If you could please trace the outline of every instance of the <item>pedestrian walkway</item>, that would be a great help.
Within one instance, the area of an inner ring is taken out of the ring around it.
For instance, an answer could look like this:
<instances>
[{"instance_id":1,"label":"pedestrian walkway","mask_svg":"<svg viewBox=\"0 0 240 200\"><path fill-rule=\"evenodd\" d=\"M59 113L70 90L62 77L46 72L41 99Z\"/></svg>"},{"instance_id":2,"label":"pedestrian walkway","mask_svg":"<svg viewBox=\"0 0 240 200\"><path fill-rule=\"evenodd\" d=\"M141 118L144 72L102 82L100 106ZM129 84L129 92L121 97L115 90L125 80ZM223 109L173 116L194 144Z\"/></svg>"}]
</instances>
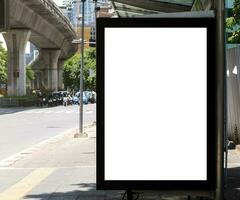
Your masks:
<instances>
[{"instance_id":1,"label":"pedestrian walkway","mask_svg":"<svg viewBox=\"0 0 240 200\"><path fill-rule=\"evenodd\" d=\"M0 168L0 200L121 200L124 193L124 191L96 191L96 125L92 124L84 127L84 132L88 133L88 138L74 138L75 131L53 140L30 154L28 154L10 165L6 167ZM156 191L139 191L139 200L187 200L188 196L182 196L170 197L162 194ZM195 200L197 198L191 198L191 200Z\"/></svg>"},{"instance_id":2,"label":"pedestrian walkway","mask_svg":"<svg viewBox=\"0 0 240 200\"><path fill-rule=\"evenodd\" d=\"M43 108L34 108L36 107L28 108L0 108L0 115L7 114L17 113L22 114L70 114L75 114L79 113L79 109L76 109L80 106L74 105L66 107L62 106L55 107ZM90 109L89 109L85 111L85 114L91 114L94 112ZM69 110L72 106L77 108L74 110ZM55 108L57 109L54 109Z\"/></svg>"},{"instance_id":3,"label":"pedestrian walkway","mask_svg":"<svg viewBox=\"0 0 240 200\"><path fill-rule=\"evenodd\" d=\"M225 192L225 199L228 200L240 200L240 152L236 150L229 150L228 162L227 179L226 187Z\"/></svg>"}]
</instances>

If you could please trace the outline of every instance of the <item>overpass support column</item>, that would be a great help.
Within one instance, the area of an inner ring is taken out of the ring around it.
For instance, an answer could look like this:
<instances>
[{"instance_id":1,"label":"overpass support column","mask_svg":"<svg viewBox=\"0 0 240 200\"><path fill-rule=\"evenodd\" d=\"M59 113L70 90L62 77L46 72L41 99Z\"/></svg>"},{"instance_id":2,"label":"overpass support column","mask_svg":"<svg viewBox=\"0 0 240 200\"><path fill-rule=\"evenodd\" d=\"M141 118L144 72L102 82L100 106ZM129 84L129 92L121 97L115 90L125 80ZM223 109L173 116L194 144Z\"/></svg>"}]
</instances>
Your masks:
<instances>
[{"instance_id":1,"label":"overpass support column","mask_svg":"<svg viewBox=\"0 0 240 200\"><path fill-rule=\"evenodd\" d=\"M57 91L58 87L58 61L60 54L61 51L58 49L42 49L41 51L41 55L44 62L45 74L45 82L44 80L47 89L53 91Z\"/></svg>"},{"instance_id":2,"label":"overpass support column","mask_svg":"<svg viewBox=\"0 0 240 200\"><path fill-rule=\"evenodd\" d=\"M63 75L64 61L66 61L61 59L59 60L58 61L58 90L63 90L64 89L63 80Z\"/></svg>"},{"instance_id":3,"label":"overpass support column","mask_svg":"<svg viewBox=\"0 0 240 200\"><path fill-rule=\"evenodd\" d=\"M26 74L25 51L26 45L29 39L31 34L31 30L19 29L12 29L3 34L5 40L7 45L8 51L8 95L11 96L21 96L26 95Z\"/></svg>"}]
</instances>

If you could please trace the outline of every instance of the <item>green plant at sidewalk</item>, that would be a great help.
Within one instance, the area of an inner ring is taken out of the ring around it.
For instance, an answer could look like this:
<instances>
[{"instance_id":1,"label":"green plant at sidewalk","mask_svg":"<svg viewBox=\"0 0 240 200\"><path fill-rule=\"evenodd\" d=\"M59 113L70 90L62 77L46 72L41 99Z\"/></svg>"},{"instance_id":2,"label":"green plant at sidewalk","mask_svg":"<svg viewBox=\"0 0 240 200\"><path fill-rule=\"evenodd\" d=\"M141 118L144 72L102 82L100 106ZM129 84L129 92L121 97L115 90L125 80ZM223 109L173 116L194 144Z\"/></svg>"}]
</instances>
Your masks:
<instances>
[{"instance_id":1,"label":"green plant at sidewalk","mask_svg":"<svg viewBox=\"0 0 240 200\"><path fill-rule=\"evenodd\" d=\"M6 83L7 77L7 51L3 48L1 42L0 45L0 83Z\"/></svg>"}]
</instances>

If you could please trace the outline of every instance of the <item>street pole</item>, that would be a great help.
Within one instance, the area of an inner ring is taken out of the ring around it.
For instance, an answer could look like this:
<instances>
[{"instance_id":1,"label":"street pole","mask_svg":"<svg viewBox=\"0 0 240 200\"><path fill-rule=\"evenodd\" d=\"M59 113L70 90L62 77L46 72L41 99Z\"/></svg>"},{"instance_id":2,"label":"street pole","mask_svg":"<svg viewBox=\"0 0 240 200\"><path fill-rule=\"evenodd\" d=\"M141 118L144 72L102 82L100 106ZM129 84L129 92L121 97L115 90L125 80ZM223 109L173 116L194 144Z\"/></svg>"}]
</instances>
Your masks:
<instances>
[{"instance_id":1,"label":"street pole","mask_svg":"<svg viewBox=\"0 0 240 200\"><path fill-rule=\"evenodd\" d=\"M94 11L95 15L95 29L96 27L97 12L97 0L93 0L95 5L94 9L95 13ZM96 32L96 29L95 30Z\"/></svg>"},{"instance_id":2,"label":"street pole","mask_svg":"<svg viewBox=\"0 0 240 200\"><path fill-rule=\"evenodd\" d=\"M79 126L79 132L82 136L83 132L83 76L84 60L84 6L85 0L81 0L82 2L82 28L81 32L82 30L81 36L82 34L81 47L81 60L80 77L80 96L81 94L80 99L80 115L79 120L80 118L79 123L80 123Z\"/></svg>"},{"instance_id":3,"label":"street pole","mask_svg":"<svg viewBox=\"0 0 240 200\"><path fill-rule=\"evenodd\" d=\"M79 131L76 135L75 133L75 137L87 137L87 134L83 133L83 77L84 59L84 6L85 0L81 0L82 4L82 17L81 38L81 58L80 75L80 98L79 115Z\"/></svg>"},{"instance_id":4,"label":"street pole","mask_svg":"<svg viewBox=\"0 0 240 200\"><path fill-rule=\"evenodd\" d=\"M224 128L225 124L224 117L226 113L223 111L225 110L224 103L225 103L223 97L224 97L225 81L225 26L224 28L225 22L225 17L224 13L225 9L224 1L222 0L215 0L214 3L214 7L216 11L216 56L217 74L217 83L218 87L216 88L217 90L217 128L217 142L216 140L217 146L217 153L216 151L217 161L216 159L217 172L215 200L223 200L224 198L223 192L224 188L224 168L223 170L224 162Z\"/></svg>"},{"instance_id":5,"label":"street pole","mask_svg":"<svg viewBox=\"0 0 240 200\"><path fill-rule=\"evenodd\" d=\"M97 6L97 1L99 0L93 0L95 4L95 9L94 7L95 11L95 26L96 24L96 20L98 17L98 11L100 10L100 6Z\"/></svg>"},{"instance_id":6,"label":"street pole","mask_svg":"<svg viewBox=\"0 0 240 200\"><path fill-rule=\"evenodd\" d=\"M97 20L98 14L97 16L99 9L100 11L100 7L97 6L97 0L93 0L95 4L95 9L94 7L95 13L95 43L96 41L96 35L97 29L96 31L97 25Z\"/></svg>"}]
</instances>

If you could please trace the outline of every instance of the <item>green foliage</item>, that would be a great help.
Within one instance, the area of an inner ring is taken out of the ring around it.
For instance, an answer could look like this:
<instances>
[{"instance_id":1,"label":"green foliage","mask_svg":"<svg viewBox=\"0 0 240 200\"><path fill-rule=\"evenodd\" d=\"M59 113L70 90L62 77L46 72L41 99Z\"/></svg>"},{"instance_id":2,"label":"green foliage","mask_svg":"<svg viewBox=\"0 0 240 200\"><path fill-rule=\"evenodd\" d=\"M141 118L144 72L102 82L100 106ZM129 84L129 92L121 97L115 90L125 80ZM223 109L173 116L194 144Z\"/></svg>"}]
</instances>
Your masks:
<instances>
[{"instance_id":1,"label":"green foliage","mask_svg":"<svg viewBox=\"0 0 240 200\"><path fill-rule=\"evenodd\" d=\"M240 17L240 0L234 0L233 5L233 16L235 19L237 23L239 23Z\"/></svg>"},{"instance_id":2,"label":"green foliage","mask_svg":"<svg viewBox=\"0 0 240 200\"><path fill-rule=\"evenodd\" d=\"M236 26L236 21L234 17L228 17L230 18L226 18L226 28L230 30L233 30L234 26Z\"/></svg>"},{"instance_id":3,"label":"green foliage","mask_svg":"<svg viewBox=\"0 0 240 200\"><path fill-rule=\"evenodd\" d=\"M26 82L29 83L36 78L35 77L34 71L33 71L31 66L27 66L26 69Z\"/></svg>"},{"instance_id":4,"label":"green foliage","mask_svg":"<svg viewBox=\"0 0 240 200\"><path fill-rule=\"evenodd\" d=\"M232 31L229 34L227 39L228 43L240 43L240 31L238 26L240 25L240 0L234 0L233 5L233 11L232 9L233 16L226 18L226 28Z\"/></svg>"},{"instance_id":5,"label":"green foliage","mask_svg":"<svg viewBox=\"0 0 240 200\"><path fill-rule=\"evenodd\" d=\"M79 77L80 71L79 64L80 56L79 54L75 54L75 55L66 61L64 65L63 76L63 80L65 87L67 87L73 89L76 87L74 86L78 87L79 81Z\"/></svg>"},{"instance_id":6,"label":"green foliage","mask_svg":"<svg viewBox=\"0 0 240 200\"><path fill-rule=\"evenodd\" d=\"M10 107L21 106L25 107L34 106L37 104L37 96L35 95L26 95L24 96L10 96L12 97L7 96L1 97L1 101L0 102L1 107Z\"/></svg>"},{"instance_id":7,"label":"green foliage","mask_svg":"<svg viewBox=\"0 0 240 200\"><path fill-rule=\"evenodd\" d=\"M1 42L0 45L0 83L6 83L7 77L7 51L3 48Z\"/></svg>"},{"instance_id":8,"label":"green foliage","mask_svg":"<svg viewBox=\"0 0 240 200\"><path fill-rule=\"evenodd\" d=\"M79 53L76 53L75 55L66 61L64 65L63 78L64 84L66 88L77 90L79 89L80 81L80 66L81 58ZM95 48L89 48L85 50L84 55L84 67L83 71L84 83L84 90L95 90L96 88L96 52ZM91 70L91 75L90 73Z\"/></svg>"}]
</instances>

